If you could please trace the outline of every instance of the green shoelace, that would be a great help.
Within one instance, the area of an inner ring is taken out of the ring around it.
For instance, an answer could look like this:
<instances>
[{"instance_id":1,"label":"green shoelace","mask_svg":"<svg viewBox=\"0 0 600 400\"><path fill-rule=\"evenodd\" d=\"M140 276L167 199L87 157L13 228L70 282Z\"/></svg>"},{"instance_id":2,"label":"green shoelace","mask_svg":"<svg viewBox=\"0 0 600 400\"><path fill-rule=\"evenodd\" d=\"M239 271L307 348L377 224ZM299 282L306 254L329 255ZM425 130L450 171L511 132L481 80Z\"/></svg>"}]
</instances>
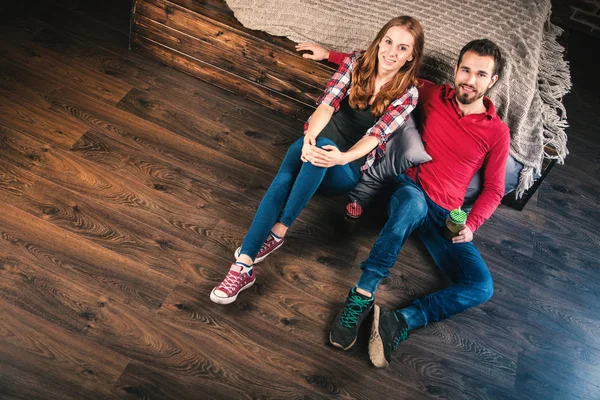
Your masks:
<instances>
[{"instance_id":1,"label":"green shoelace","mask_svg":"<svg viewBox=\"0 0 600 400\"><path fill-rule=\"evenodd\" d=\"M370 299L363 299L359 296L353 295L349 300L348 304L344 310L342 317L340 319L340 324L345 327L351 329L357 322L358 317L363 311L367 307L368 307L372 300Z\"/></svg>"},{"instance_id":2,"label":"green shoelace","mask_svg":"<svg viewBox=\"0 0 600 400\"><path fill-rule=\"evenodd\" d=\"M394 345L393 350L395 350L401 342L405 341L408 337L408 331L407 329L403 329L396 339Z\"/></svg>"}]
</instances>

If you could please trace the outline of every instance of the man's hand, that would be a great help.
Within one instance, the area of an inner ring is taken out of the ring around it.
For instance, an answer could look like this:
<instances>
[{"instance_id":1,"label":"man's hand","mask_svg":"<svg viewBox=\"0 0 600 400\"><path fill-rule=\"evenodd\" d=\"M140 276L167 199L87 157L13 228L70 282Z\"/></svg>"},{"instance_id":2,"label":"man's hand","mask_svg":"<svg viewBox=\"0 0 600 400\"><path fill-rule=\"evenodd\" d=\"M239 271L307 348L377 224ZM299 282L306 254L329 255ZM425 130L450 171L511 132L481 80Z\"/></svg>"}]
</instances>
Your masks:
<instances>
[{"instance_id":1,"label":"man's hand","mask_svg":"<svg viewBox=\"0 0 600 400\"><path fill-rule=\"evenodd\" d=\"M464 243L471 242L473 239L473 233L469 227L465 225L465 228L459 232L459 235L453 238L452 237L452 242L456 244L457 243Z\"/></svg>"},{"instance_id":2,"label":"man's hand","mask_svg":"<svg viewBox=\"0 0 600 400\"><path fill-rule=\"evenodd\" d=\"M341 165L346 164L345 157L344 158L345 153L341 152L336 146L330 145L324 145L322 148L314 147L310 156L310 162L315 166L327 168L337 165Z\"/></svg>"},{"instance_id":3,"label":"man's hand","mask_svg":"<svg viewBox=\"0 0 600 400\"><path fill-rule=\"evenodd\" d=\"M315 60L327 60L329 56L330 51L320 45L313 43L301 43L296 45L296 51L300 52L301 51L309 51L313 54L307 53L301 55L304 58Z\"/></svg>"}]
</instances>

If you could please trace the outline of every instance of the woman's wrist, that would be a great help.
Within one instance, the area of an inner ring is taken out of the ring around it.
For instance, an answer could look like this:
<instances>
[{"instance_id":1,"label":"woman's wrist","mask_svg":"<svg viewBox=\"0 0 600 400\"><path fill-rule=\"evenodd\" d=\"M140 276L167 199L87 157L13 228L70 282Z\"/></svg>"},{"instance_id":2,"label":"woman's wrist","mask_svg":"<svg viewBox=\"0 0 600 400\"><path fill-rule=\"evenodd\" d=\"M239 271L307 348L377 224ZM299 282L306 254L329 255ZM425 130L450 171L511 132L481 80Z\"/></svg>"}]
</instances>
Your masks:
<instances>
[{"instance_id":1,"label":"woman's wrist","mask_svg":"<svg viewBox=\"0 0 600 400\"><path fill-rule=\"evenodd\" d=\"M345 165L355 160L352 160L347 152L341 152L340 160L340 164L338 165Z\"/></svg>"}]
</instances>

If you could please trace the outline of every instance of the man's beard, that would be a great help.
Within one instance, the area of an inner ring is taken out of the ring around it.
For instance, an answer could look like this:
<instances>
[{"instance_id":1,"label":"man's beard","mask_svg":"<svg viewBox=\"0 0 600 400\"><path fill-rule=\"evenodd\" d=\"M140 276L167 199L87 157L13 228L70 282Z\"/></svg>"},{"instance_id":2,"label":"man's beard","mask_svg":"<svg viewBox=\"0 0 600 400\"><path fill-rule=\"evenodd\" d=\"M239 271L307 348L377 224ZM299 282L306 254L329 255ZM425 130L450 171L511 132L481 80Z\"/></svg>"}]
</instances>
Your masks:
<instances>
[{"instance_id":1,"label":"man's beard","mask_svg":"<svg viewBox=\"0 0 600 400\"><path fill-rule=\"evenodd\" d=\"M461 95L459 91L456 96L458 101L462 104L466 105L471 104L478 100L484 96L485 92L473 92L469 93L463 92ZM463 85L459 85L459 90L462 86ZM471 95L474 94L474 96L470 97L469 96Z\"/></svg>"}]
</instances>

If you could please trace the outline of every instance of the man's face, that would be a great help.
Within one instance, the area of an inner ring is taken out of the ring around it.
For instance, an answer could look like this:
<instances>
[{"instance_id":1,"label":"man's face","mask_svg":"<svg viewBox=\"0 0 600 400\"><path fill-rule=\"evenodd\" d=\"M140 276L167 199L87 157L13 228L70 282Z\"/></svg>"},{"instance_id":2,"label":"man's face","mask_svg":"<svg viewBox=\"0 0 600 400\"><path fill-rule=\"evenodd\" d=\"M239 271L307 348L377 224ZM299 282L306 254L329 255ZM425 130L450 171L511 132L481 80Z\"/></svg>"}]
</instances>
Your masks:
<instances>
[{"instance_id":1,"label":"man's face","mask_svg":"<svg viewBox=\"0 0 600 400\"><path fill-rule=\"evenodd\" d=\"M468 51L462 57L461 64L455 67L455 84L457 101L463 104L470 104L480 99L484 96L488 89L492 87L498 79L498 75L493 75L494 67L494 58L491 56L481 56L474 52Z\"/></svg>"}]
</instances>

